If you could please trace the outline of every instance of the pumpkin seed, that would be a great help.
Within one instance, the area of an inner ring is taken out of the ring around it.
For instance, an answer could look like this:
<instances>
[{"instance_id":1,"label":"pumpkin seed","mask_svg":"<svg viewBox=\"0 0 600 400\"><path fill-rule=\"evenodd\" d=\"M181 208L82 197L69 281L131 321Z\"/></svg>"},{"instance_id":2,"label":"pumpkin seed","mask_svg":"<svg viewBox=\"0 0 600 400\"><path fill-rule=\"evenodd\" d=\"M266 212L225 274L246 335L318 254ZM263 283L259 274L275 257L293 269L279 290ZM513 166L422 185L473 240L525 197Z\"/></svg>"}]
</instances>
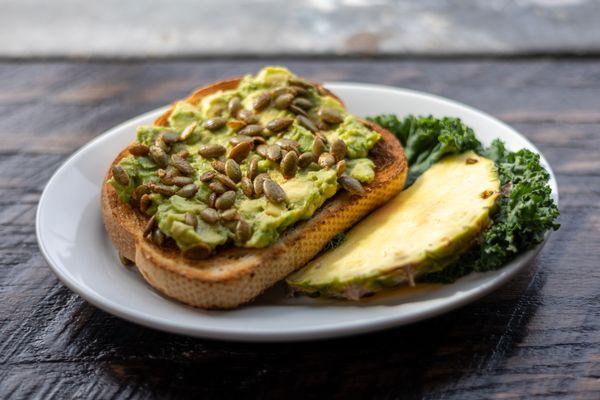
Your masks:
<instances>
[{"instance_id":1,"label":"pumpkin seed","mask_svg":"<svg viewBox=\"0 0 600 400\"><path fill-rule=\"evenodd\" d=\"M152 240L157 246L162 247L164 244L166 238L164 233L158 228L155 228L152 232L151 238Z\"/></svg>"},{"instance_id":2,"label":"pumpkin seed","mask_svg":"<svg viewBox=\"0 0 600 400\"><path fill-rule=\"evenodd\" d=\"M294 95L290 93L286 93L278 95L275 99L274 104L275 108L282 110L286 109L291 105L294 98Z\"/></svg>"},{"instance_id":3,"label":"pumpkin seed","mask_svg":"<svg viewBox=\"0 0 600 400\"><path fill-rule=\"evenodd\" d=\"M220 173L225 173L225 163L219 160L215 160L211 162L211 165L213 168L214 169Z\"/></svg>"},{"instance_id":4,"label":"pumpkin seed","mask_svg":"<svg viewBox=\"0 0 600 400\"><path fill-rule=\"evenodd\" d=\"M256 98L253 104L253 108L256 112L260 112L264 110L264 109L268 107L271 101L271 94L268 92L263 92Z\"/></svg>"},{"instance_id":5,"label":"pumpkin seed","mask_svg":"<svg viewBox=\"0 0 600 400\"><path fill-rule=\"evenodd\" d=\"M304 168L311 164L314 158L313 153L311 152L305 152L299 157L298 161L298 165L300 168Z\"/></svg>"},{"instance_id":6,"label":"pumpkin seed","mask_svg":"<svg viewBox=\"0 0 600 400\"><path fill-rule=\"evenodd\" d=\"M299 78L291 78L288 80L288 84L292 86L295 86L307 89L313 88L315 86L314 85L307 81Z\"/></svg>"},{"instance_id":7,"label":"pumpkin seed","mask_svg":"<svg viewBox=\"0 0 600 400\"><path fill-rule=\"evenodd\" d=\"M164 142L165 143L169 145L176 143L180 139L180 135L178 133L172 132L162 132L161 137Z\"/></svg>"},{"instance_id":8,"label":"pumpkin seed","mask_svg":"<svg viewBox=\"0 0 600 400\"><path fill-rule=\"evenodd\" d=\"M251 179L247 177L243 177L241 180L241 187L242 191L247 197L252 198L254 192L253 189L253 184Z\"/></svg>"},{"instance_id":9,"label":"pumpkin seed","mask_svg":"<svg viewBox=\"0 0 600 400\"><path fill-rule=\"evenodd\" d=\"M182 132L180 136L180 140L183 141L189 138L189 136L193 133L196 128L198 124L197 122L193 122L185 128Z\"/></svg>"},{"instance_id":10,"label":"pumpkin seed","mask_svg":"<svg viewBox=\"0 0 600 400\"><path fill-rule=\"evenodd\" d=\"M300 144L295 140L286 138L281 138L276 141L275 144L288 151L294 151L298 153L299 153Z\"/></svg>"},{"instance_id":11,"label":"pumpkin seed","mask_svg":"<svg viewBox=\"0 0 600 400\"><path fill-rule=\"evenodd\" d=\"M253 136L260 135L262 134L264 130L263 126L256 124L250 124L245 127L238 132L238 134L242 135Z\"/></svg>"},{"instance_id":12,"label":"pumpkin seed","mask_svg":"<svg viewBox=\"0 0 600 400\"><path fill-rule=\"evenodd\" d=\"M281 157L281 147L276 144L273 144L268 146L267 151L267 158L272 161L277 162L278 162Z\"/></svg>"},{"instance_id":13,"label":"pumpkin seed","mask_svg":"<svg viewBox=\"0 0 600 400\"><path fill-rule=\"evenodd\" d=\"M297 115L300 115L308 118L309 116L307 112L301 108L296 106L292 104L292 105L289 106L289 110L293 113Z\"/></svg>"},{"instance_id":14,"label":"pumpkin seed","mask_svg":"<svg viewBox=\"0 0 600 400\"><path fill-rule=\"evenodd\" d=\"M240 180L242 176L242 175L239 164L234 160L233 159L229 159L225 162L225 166L226 174L229 178L235 182L241 181Z\"/></svg>"},{"instance_id":15,"label":"pumpkin seed","mask_svg":"<svg viewBox=\"0 0 600 400\"><path fill-rule=\"evenodd\" d=\"M231 208L221 212L220 217L223 221L234 221L238 219L239 217L237 210Z\"/></svg>"},{"instance_id":16,"label":"pumpkin seed","mask_svg":"<svg viewBox=\"0 0 600 400\"><path fill-rule=\"evenodd\" d=\"M155 141L155 145L162 149L163 151L167 153L170 151L170 147L164 140L162 136L159 136Z\"/></svg>"},{"instance_id":17,"label":"pumpkin seed","mask_svg":"<svg viewBox=\"0 0 600 400\"><path fill-rule=\"evenodd\" d=\"M282 160L280 164L280 169L282 174L286 179L290 179L296 175L298 168L298 157L295 151L289 151L286 155Z\"/></svg>"},{"instance_id":18,"label":"pumpkin seed","mask_svg":"<svg viewBox=\"0 0 600 400\"><path fill-rule=\"evenodd\" d=\"M318 163L321 168L329 169L330 168L334 165L336 161L334 157L329 153L325 152L320 155L318 159Z\"/></svg>"},{"instance_id":19,"label":"pumpkin seed","mask_svg":"<svg viewBox=\"0 0 600 400\"><path fill-rule=\"evenodd\" d=\"M199 177L200 181L205 182L207 182L214 178L215 174L216 174L215 171L206 171Z\"/></svg>"},{"instance_id":20,"label":"pumpkin seed","mask_svg":"<svg viewBox=\"0 0 600 400\"><path fill-rule=\"evenodd\" d=\"M315 122L315 126L321 131L326 131L330 129L330 126L322 120L320 119L319 119Z\"/></svg>"},{"instance_id":21,"label":"pumpkin seed","mask_svg":"<svg viewBox=\"0 0 600 400\"><path fill-rule=\"evenodd\" d=\"M306 89L302 87L297 86L293 86L294 92L297 97L306 97L310 96L310 92Z\"/></svg>"},{"instance_id":22,"label":"pumpkin seed","mask_svg":"<svg viewBox=\"0 0 600 400\"><path fill-rule=\"evenodd\" d=\"M253 147L253 142L241 142L233 147L230 151L229 158L234 160L239 163L240 163L246 158Z\"/></svg>"},{"instance_id":23,"label":"pumpkin seed","mask_svg":"<svg viewBox=\"0 0 600 400\"><path fill-rule=\"evenodd\" d=\"M328 140L324 133L320 131L319 131L315 133L315 137L321 138L319 139L325 144L329 143L328 142Z\"/></svg>"},{"instance_id":24,"label":"pumpkin seed","mask_svg":"<svg viewBox=\"0 0 600 400\"><path fill-rule=\"evenodd\" d=\"M194 168L183 158L179 155L175 154L171 156L171 162L174 167L178 170L185 175L193 175L195 172Z\"/></svg>"},{"instance_id":25,"label":"pumpkin seed","mask_svg":"<svg viewBox=\"0 0 600 400\"><path fill-rule=\"evenodd\" d=\"M258 162L259 160L257 156L253 156L255 157L252 157L248 165L247 176L251 180L255 178L258 173Z\"/></svg>"},{"instance_id":26,"label":"pumpkin seed","mask_svg":"<svg viewBox=\"0 0 600 400\"><path fill-rule=\"evenodd\" d=\"M215 203L218 196L217 193L213 192L209 195L207 202L208 206L212 208L216 207L215 206Z\"/></svg>"},{"instance_id":27,"label":"pumpkin seed","mask_svg":"<svg viewBox=\"0 0 600 400\"><path fill-rule=\"evenodd\" d=\"M334 108L328 107L322 107L318 112L319 117L324 121L331 124L338 124L342 122L343 121L343 117L342 113L338 110Z\"/></svg>"},{"instance_id":28,"label":"pumpkin seed","mask_svg":"<svg viewBox=\"0 0 600 400\"><path fill-rule=\"evenodd\" d=\"M257 197L260 197L264 193L263 186L264 181L270 179L269 175L265 173L261 173L255 178L253 182L253 186L254 192Z\"/></svg>"},{"instance_id":29,"label":"pumpkin seed","mask_svg":"<svg viewBox=\"0 0 600 400\"><path fill-rule=\"evenodd\" d=\"M319 156L325 151L325 145L322 139L317 135L315 137L311 146L311 150L315 161L318 160Z\"/></svg>"},{"instance_id":30,"label":"pumpkin seed","mask_svg":"<svg viewBox=\"0 0 600 400\"><path fill-rule=\"evenodd\" d=\"M216 223L218 222L220 217L218 212L213 208L206 208L201 211L200 212L200 218L207 223L211 225Z\"/></svg>"},{"instance_id":31,"label":"pumpkin seed","mask_svg":"<svg viewBox=\"0 0 600 400\"><path fill-rule=\"evenodd\" d=\"M203 243L198 243L187 249L182 252L183 256L190 259L199 260L205 259L209 257L211 253L211 248L207 245Z\"/></svg>"},{"instance_id":32,"label":"pumpkin seed","mask_svg":"<svg viewBox=\"0 0 600 400\"><path fill-rule=\"evenodd\" d=\"M235 202L236 194L233 190L229 190L231 191L227 191L218 197L215 203L216 208L219 210L224 210L229 208L233 206L234 202Z\"/></svg>"},{"instance_id":33,"label":"pumpkin seed","mask_svg":"<svg viewBox=\"0 0 600 400\"><path fill-rule=\"evenodd\" d=\"M136 143L136 144L131 145L129 148L129 152L133 155L137 157L138 156L146 156L149 152L149 147L143 144Z\"/></svg>"},{"instance_id":34,"label":"pumpkin seed","mask_svg":"<svg viewBox=\"0 0 600 400\"><path fill-rule=\"evenodd\" d=\"M120 165L114 165L112 168L112 174L116 181L122 185L124 186L128 186L130 182L130 179L128 174L124 168Z\"/></svg>"},{"instance_id":35,"label":"pumpkin seed","mask_svg":"<svg viewBox=\"0 0 600 400\"><path fill-rule=\"evenodd\" d=\"M234 146L242 142L254 142L254 140L252 137L244 135L239 135L232 137L228 142Z\"/></svg>"},{"instance_id":36,"label":"pumpkin seed","mask_svg":"<svg viewBox=\"0 0 600 400\"><path fill-rule=\"evenodd\" d=\"M175 176L174 170L173 172L170 168L168 172L163 169L159 169L158 171L157 169L157 176L159 177L160 181L166 185L172 185L173 183L173 179Z\"/></svg>"},{"instance_id":37,"label":"pumpkin seed","mask_svg":"<svg viewBox=\"0 0 600 400\"><path fill-rule=\"evenodd\" d=\"M258 122L258 117L251 111L244 109L240 109L237 115L238 118L247 124L254 124Z\"/></svg>"},{"instance_id":38,"label":"pumpkin seed","mask_svg":"<svg viewBox=\"0 0 600 400\"><path fill-rule=\"evenodd\" d=\"M132 198L135 202L139 202L139 201L144 194L147 194L151 192L150 188L147 185L144 184L137 186L132 193Z\"/></svg>"},{"instance_id":39,"label":"pumpkin seed","mask_svg":"<svg viewBox=\"0 0 600 400\"><path fill-rule=\"evenodd\" d=\"M286 130L292 125L293 121L291 118L278 118L271 120L266 126L268 130L274 133L281 132Z\"/></svg>"},{"instance_id":40,"label":"pumpkin seed","mask_svg":"<svg viewBox=\"0 0 600 400\"><path fill-rule=\"evenodd\" d=\"M256 151L261 157L266 158L267 158L267 155L268 145L264 144L260 144L262 145L257 146Z\"/></svg>"},{"instance_id":41,"label":"pumpkin seed","mask_svg":"<svg viewBox=\"0 0 600 400\"><path fill-rule=\"evenodd\" d=\"M211 182L209 185L209 189L213 192L219 194L219 195L227 191L227 189L221 182L215 181L216 182Z\"/></svg>"},{"instance_id":42,"label":"pumpkin seed","mask_svg":"<svg viewBox=\"0 0 600 400\"><path fill-rule=\"evenodd\" d=\"M231 117L235 117L238 113L242 107L240 98L238 97L232 97L229 101L227 106L228 112Z\"/></svg>"},{"instance_id":43,"label":"pumpkin seed","mask_svg":"<svg viewBox=\"0 0 600 400\"><path fill-rule=\"evenodd\" d=\"M272 98L276 98L281 95L286 94L293 94L293 89L287 86L280 86L271 91L271 96Z\"/></svg>"},{"instance_id":44,"label":"pumpkin seed","mask_svg":"<svg viewBox=\"0 0 600 400\"><path fill-rule=\"evenodd\" d=\"M243 243L247 242L250 238L252 234L251 227L248 222L247 223L244 219L240 219L237 224L235 229L236 235L237 240L241 243Z\"/></svg>"},{"instance_id":45,"label":"pumpkin seed","mask_svg":"<svg viewBox=\"0 0 600 400\"><path fill-rule=\"evenodd\" d=\"M205 128L210 131L215 131L221 128L226 124L227 120L225 118L219 117L215 117L217 118L212 118L206 121L204 125Z\"/></svg>"},{"instance_id":46,"label":"pumpkin seed","mask_svg":"<svg viewBox=\"0 0 600 400\"><path fill-rule=\"evenodd\" d=\"M306 111L313 107L313 103L309 100L305 98L301 97L295 99L292 103L293 105L302 109Z\"/></svg>"},{"instance_id":47,"label":"pumpkin seed","mask_svg":"<svg viewBox=\"0 0 600 400\"><path fill-rule=\"evenodd\" d=\"M344 141L343 140L338 138L333 141L330 146L330 153L334 156L337 161L344 159L347 151L347 147Z\"/></svg>"},{"instance_id":48,"label":"pumpkin seed","mask_svg":"<svg viewBox=\"0 0 600 400\"><path fill-rule=\"evenodd\" d=\"M223 174L216 174L215 177L217 180L230 189L235 191L237 187L236 186L235 182L234 182L227 176Z\"/></svg>"},{"instance_id":49,"label":"pumpkin seed","mask_svg":"<svg viewBox=\"0 0 600 400\"><path fill-rule=\"evenodd\" d=\"M191 226L195 229L197 227L198 221L196 216L190 213L185 213L184 218L184 223Z\"/></svg>"},{"instance_id":50,"label":"pumpkin seed","mask_svg":"<svg viewBox=\"0 0 600 400\"><path fill-rule=\"evenodd\" d=\"M143 194L140 198L139 203L139 207L141 212L145 213L149 207L151 202L151 197L147 194Z\"/></svg>"},{"instance_id":51,"label":"pumpkin seed","mask_svg":"<svg viewBox=\"0 0 600 400\"><path fill-rule=\"evenodd\" d=\"M177 186L182 187L189 184L193 183L193 179L189 177L181 176L177 176L172 178L172 184L176 185Z\"/></svg>"},{"instance_id":52,"label":"pumpkin seed","mask_svg":"<svg viewBox=\"0 0 600 400\"><path fill-rule=\"evenodd\" d=\"M255 136L253 137L252 137L254 145L255 144L263 144L267 142L265 138L261 136Z\"/></svg>"},{"instance_id":53,"label":"pumpkin seed","mask_svg":"<svg viewBox=\"0 0 600 400\"><path fill-rule=\"evenodd\" d=\"M356 179L347 175L343 175L338 178L338 181L344 189L351 193L355 195L364 196L366 193L361 183Z\"/></svg>"},{"instance_id":54,"label":"pumpkin seed","mask_svg":"<svg viewBox=\"0 0 600 400\"><path fill-rule=\"evenodd\" d=\"M280 185L270 179L266 179L263 183L263 189L264 193L268 200L274 203L281 203L286 201L287 197L285 192Z\"/></svg>"},{"instance_id":55,"label":"pumpkin seed","mask_svg":"<svg viewBox=\"0 0 600 400\"><path fill-rule=\"evenodd\" d=\"M340 160L336 165L336 174L339 178L346 170L346 161L344 160Z\"/></svg>"},{"instance_id":56,"label":"pumpkin seed","mask_svg":"<svg viewBox=\"0 0 600 400\"><path fill-rule=\"evenodd\" d=\"M151 183L148 185L151 190L157 193L161 194L165 196L173 196L178 188L174 186L170 186L162 184L159 184Z\"/></svg>"},{"instance_id":57,"label":"pumpkin seed","mask_svg":"<svg viewBox=\"0 0 600 400\"><path fill-rule=\"evenodd\" d=\"M246 125L247 124L243 121L239 120L231 120L227 122L226 125L235 132L236 132L245 127Z\"/></svg>"},{"instance_id":58,"label":"pumpkin seed","mask_svg":"<svg viewBox=\"0 0 600 400\"><path fill-rule=\"evenodd\" d=\"M194 196L197 192L198 190L198 186L192 183L186 185L179 189L176 193L176 195L186 198L190 198Z\"/></svg>"},{"instance_id":59,"label":"pumpkin seed","mask_svg":"<svg viewBox=\"0 0 600 400\"><path fill-rule=\"evenodd\" d=\"M297 115L296 119L299 124L312 132L316 132L317 128L313 122L307 117L302 115Z\"/></svg>"},{"instance_id":60,"label":"pumpkin seed","mask_svg":"<svg viewBox=\"0 0 600 400\"><path fill-rule=\"evenodd\" d=\"M154 214L148 221L145 226L143 232L143 237L147 237L152 231L152 230L156 224L156 214Z\"/></svg>"},{"instance_id":61,"label":"pumpkin seed","mask_svg":"<svg viewBox=\"0 0 600 400\"><path fill-rule=\"evenodd\" d=\"M225 154L227 149L223 146L218 144L207 144L209 145L205 145L201 146L198 152L201 156L208 159L212 158L216 158Z\"/></svg>"},{"instance_id":62,"label":"pumpkin seed","mask_svg":"<svg viewBox=\"0 0 600 400\"><path fill-rule=\"evenodd\" d=\"M155 163L160 167L162 168L166 168L168 164L169 159L167 154L161 147L154 145L149 147L149 152L150 156Z\"/></svg>"},{"instance_id":63,"label":"pumpkin seed","mask_svg":"<svg viewBox=\"0 0 600 400\"><path fill-rule=\"evenodd\" d=\"M189 151L184 149L176 153L178 155L184 159L187 159L189 156Z\"/></svg>"}]
</instances>

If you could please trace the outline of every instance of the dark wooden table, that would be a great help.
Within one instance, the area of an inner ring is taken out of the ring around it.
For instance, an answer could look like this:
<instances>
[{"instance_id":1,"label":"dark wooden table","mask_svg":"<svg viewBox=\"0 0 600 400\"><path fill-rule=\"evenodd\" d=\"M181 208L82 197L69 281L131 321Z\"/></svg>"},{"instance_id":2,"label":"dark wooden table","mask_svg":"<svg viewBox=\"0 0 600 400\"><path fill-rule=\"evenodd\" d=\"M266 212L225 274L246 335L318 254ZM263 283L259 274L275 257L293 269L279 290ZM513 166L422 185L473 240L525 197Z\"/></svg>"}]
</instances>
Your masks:
<instances>
[{"instance_id":1,"label":"dark wooden table","mask_svg":"<svg viewBox=\"0 0 600 400\"><path fill-rule=\"evenodd\" d=\"M159 398L182 397L349 398L353 397L457 399L538 397L588 399L600 399L600 59L425 60L322 60L252 60L145 62L0 62L0 398ZM115 124L185 95L191 89L210 81L250 71L272 62L285 63L299 73L317 80L350 80L402 86L444 95L485 110L519 129L543 151L557 173L561 196L562 226L528 269L500 290L465 308L428 321L375 334L338 340L281 344L243 344L192 339L143 328L100 311L64 287L51 272L38 249L35 237L34 217L39 196L50 175L76 149Z\"/></svg>"}]
</instances>

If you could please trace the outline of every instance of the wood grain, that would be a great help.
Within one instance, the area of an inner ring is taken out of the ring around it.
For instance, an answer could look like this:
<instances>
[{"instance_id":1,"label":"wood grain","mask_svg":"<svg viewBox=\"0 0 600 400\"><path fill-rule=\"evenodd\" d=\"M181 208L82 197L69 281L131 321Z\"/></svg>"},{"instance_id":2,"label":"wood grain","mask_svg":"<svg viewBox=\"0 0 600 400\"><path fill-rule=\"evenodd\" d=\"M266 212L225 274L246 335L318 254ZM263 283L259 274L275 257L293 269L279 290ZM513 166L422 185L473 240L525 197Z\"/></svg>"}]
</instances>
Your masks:
<instances>
[{"instance_id":1,"label":"wood grain","mask_svg":"<svg viewBox=\"0 0 600 400\"><path fill-rule=\"evenodd\" d=\"M264 60L148 62L80 62L0 63L0 339L0 398L100 398L263 397L346 398L353 397L427 399L532 398L600 399L600 168L600 60L514 60L510 61L436 60L405 61L383 60ZM193 88L211 81L259 69L263 63L285 63L299 73L316 80L350 80L396 85L441 94L481 108L509 123L528 136L542 150L558 175L561 197L562 226L527 270L495 293L458 311L415 325L347 339L295 344L242 344L191 339L142 328L102 312L69 291L51 273L35 244L34 214L41 190L53 172L75 149L117 123L187 94Z\"/></svg>"}]
</instances>

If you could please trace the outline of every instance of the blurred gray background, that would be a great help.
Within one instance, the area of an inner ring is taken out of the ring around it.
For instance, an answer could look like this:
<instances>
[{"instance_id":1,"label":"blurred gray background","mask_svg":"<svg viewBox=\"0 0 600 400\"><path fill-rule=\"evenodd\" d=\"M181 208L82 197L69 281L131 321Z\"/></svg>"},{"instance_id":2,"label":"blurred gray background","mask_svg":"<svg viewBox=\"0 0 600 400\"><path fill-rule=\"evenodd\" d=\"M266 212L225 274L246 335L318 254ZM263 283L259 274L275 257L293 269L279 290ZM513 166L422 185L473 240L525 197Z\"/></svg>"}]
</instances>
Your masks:
<instances>
[{"instance_id":1,"label":"blurred gray background","mask_svg":"<svg viewBox=\"0 0 600 400\"><path fill-rule=\"evenodd\" d=\"M349 55L362 54L379 55L414 54L500 54L566 53L587 54L600 52L600 0L482 0L462 1L425 0L417 1L363 0L204 0L115 0L93 1L69 0L0 0L0 57L139 57L257 55Z\"/></svg>"}]
</instances>

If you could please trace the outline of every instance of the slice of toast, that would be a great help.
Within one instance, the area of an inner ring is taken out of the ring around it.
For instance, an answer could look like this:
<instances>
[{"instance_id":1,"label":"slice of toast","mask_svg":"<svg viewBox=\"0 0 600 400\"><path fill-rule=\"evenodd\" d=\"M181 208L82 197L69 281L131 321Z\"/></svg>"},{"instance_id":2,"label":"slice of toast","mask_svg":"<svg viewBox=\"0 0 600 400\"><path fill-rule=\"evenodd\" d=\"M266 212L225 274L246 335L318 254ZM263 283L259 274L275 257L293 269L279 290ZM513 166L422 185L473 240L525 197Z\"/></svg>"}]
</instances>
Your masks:
<instances>
[{"instance_id":1,"label":"slice of toast","mask_svg":"<svg viewBox=\"0 0 600 400\"><path fill-rule=\"evenodd\" d=\"M176 247L170 248L159 247L142 236L143 228L149 217L132 208L129 204L120 201L115 190L111 185L104 183L101 194L101 205L104 223L111 239L122 256L133 261L147 282L162 293L190 305L203 308L232 308L252 300L268 288L308 262L337 234L345 231L371 211L388 200L403 188L408 168L406 158L401 144L390 132L373 123L363 122L381 134L381 139L371 151L369 156L376 165L375 180L365 186L366 196L358 197L341 190L314 213L312 217L287 229L274 244L264 248L241 248L232 246L217 250L216 254L206 260L192 260L184 257ZM204 97L220 90L235 89L241 80L237 78L218 82L195 91L185 101L196 104ZM166 126L172 107L154 122ZM125 148L116 158L111 166L130 153ZM105 179L111 178L111 167Z\"/></svg>"}]
</instances>

